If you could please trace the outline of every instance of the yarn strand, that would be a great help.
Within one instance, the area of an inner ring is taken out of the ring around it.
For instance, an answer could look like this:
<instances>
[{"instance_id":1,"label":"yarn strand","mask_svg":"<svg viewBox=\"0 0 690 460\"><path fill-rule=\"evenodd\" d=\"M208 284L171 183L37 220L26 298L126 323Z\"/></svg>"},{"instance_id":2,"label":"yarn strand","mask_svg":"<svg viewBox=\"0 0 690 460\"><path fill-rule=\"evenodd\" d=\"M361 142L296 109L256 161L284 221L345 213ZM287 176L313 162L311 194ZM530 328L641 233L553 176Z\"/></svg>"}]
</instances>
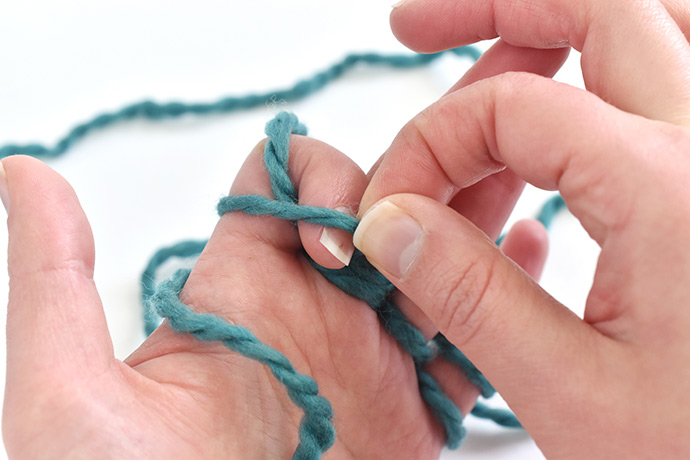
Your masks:
<instances>
[{"instance_id":1,"label":"yarn strand","mask_svg":"<svg viewBox=\"0 0 690 460\"><path fill-rule=\"evenodd\" d=\"M447 446L454 448L460 444L465 432L462 426L462 412L443 391L434 378L423 370L423 365L433 359L434 354L421 331L411 324L389 298L395 287L369 263L361 252L355 251L350 264L340 270L325 269L317 264L305 254L312 266L337 287L353 297L366 302L376 311L384 328L414 360L421 396L444 428ZM325 209L298 205L297 193L288 172L289 134L307 133L293 113L282 112L267 124L266 131L268 138L264 151L264 162L270 178L274 199L257 196L230 196L222 198L217 205L219 215L238 211L256 215L268 215L292 221L302 220L323 225L328 221L329 225L353 232L358 221L350 216ZM441 356L449 362L459 367L480 389L483 395L490 397L495 390L465 356L444 337L440 334L433 340ZM498 409L481 411L485 417L494 419L499 424L510 427L520 427L519 423L511 412ZM322 213L328 214L325 220Z\"/></svg>"},{"instance_id":2,"label":"yarn strand","mask_svg":"<svg viewBox=\"0 0 690 460\"><path fill-rule=\"evenodd\" d=\"M158 251L150 261L142 277L142 296L145 300L147 316L154 312L167 319L174 330L191 334L201 341L220 341L229 349L268 366L275 377L285 385L289 396L305 413L299 429L300 442L292 459L316 459L334 443L335 433L331 420L333 415L330 403L318 394L318 384L310 377L298 374L284 355L262 343L246 328L229 324L215 315L193 312L179 301L179 294L189 275L190 270L180 270L170 279L153 288L157 268L172 257L187 257L200 254L207 241L186 241ZM358 299L366 301L377 312L383 326L412 358L415 364L420 394L445 429L447 447L458 448L467 433L462 424L462 413L444 392L432 376L423 370L423 364L433 359L433 354L420 331L409 322L388 298L395 287L368 263L362 252L356 251L350 265L340 270L324 269L309 258L312 266L339 288ZM265 159L275 196L280 196L284 201L273 200L260 196L226 196L218 202L218 214L237 211L257 215L269 215L293 221L302 220L354 232L357 222L355 218L330 209L298 205L296 191L288 174L289 137L291 133L306 134L306 130L293 114L283 112L267 125L266 133L270 136L265 149ZM433 340L441 357L460 368L479 389L486 399L496 392L474 365L443 335L438 334ZM520 429L520 423L510 411L491 408L479 402L471 412L476 417L489 419L503 426ZM553 217L563 206L556 197L547 202L539 216L546 225L550 224ZM152 331L158 323L147 317L147 331Z\"/></svg>"},{"instance_id":3,"label":"yarn strand","mask_svg":"<svg viewBox=\"0 0 690 460\"><path fill-rule=\"evenodd\" d=\"M163 103L147 100L128 105L116 111L101 114L74 127L52 147L38 143L22 144L10 144L0 147L0 159L8 156L21 154L42 158L51 158L60 156L85 137L96 131L121 123L137 119L156 121L168 120L188 115L203 116L228 113L255 108L276 101L294 102L305 98L321 89L358 65L378 66L399 69L419 67L427 65L444 55L450 53L476 61L481 53L471 45L431 54L402 54L386 55L375 53L350 54L339 62L309 78L303 79L291 87L270 92L245 95L224 97L214 102L202 103L185 103L177 101Z\"/></svg>"},{"instance_id":4,"label":"yarn strand","mask_svg":"<svg viewBox=\"0 0 690 460\"><path fill-rule=\"evenodd\" d=\"M229 349L266 365L278 381L284 384L289 396L294 403L305 412L299 430L299 443L292 458L296 460L317 460L335 442L335 430L332 424L333 413L330 403L324 398L318 395L318 385L313 378L298 373L287 358L280 352L262 343L247 329L241 326L232 325L220 317L209 313L195 313L179 300L179 295L191 272L188 268L177 271L172 278L159 284L154 292L147 300L149 307L168 321L173 330L182 333L187 333L204 342L219 341Z\"/></svg>"},{"instance_id":5,"label":"yarn strand","mask_svg":"<svg viewBox=\"0 0 690 460\"><path fill-rule=\"evenodd\" d=\"M177 243L171 246L161 248L152 256L141 276L140 284L141 286L141 301L144 308L143 316L144 320L145 332L147 336L153 332L160 322L160 318L150 306L148 299L155 293L156 287L156 274L159 268L170 259L175 258L187 258L197 256L201 253L206 245L208 240L191 240Z\"/></svg>"},{"instance_id":6,"label":"yarn strand","mask_svg":"<svg viewBox=\"0 0 690 460\"><path fill-rule=\"evenodd\" d=\"M190 334L201 341L221 343L229 349L268 367L275 378L284 385L290 398L304 413L298 432L299 442L292 459L317 460L335 441L332 407L328 401L318 394L318 383L311 377L300 374L282 353L264 344L245 327L230 324L221 317L206 313L196 313L179 300L179 295L190 274L190 269L178 270L171 279L156 284L156 274L160 267L172 258L198 257L208 241L185 241L159 250L152 257L141 277L146 333L151 333L163 317L176 332ZM361 252L355 251L350 265L340 270L332 270L321 267L304 254L314 268L333 284L348 294L367 303L376 312L383 327L413 360L421 396L445 430L447 446L456 448L465 436L465 429L462 425L463 414L432 376L424 370L424 365L438 356L462 370L471 382L479 388L484 399L490 397L496 392L479 370L443 334L426 343L424 336L389 299L395 287L369 263ZM462 47L434 54L384 55L373 53L351 54L339 62L290 87L271 92L227 97L208 103L158 102L144 101L128 105L114 112L104 113L74 127L52 147L34 143L25 145L11 144L0 147L0 158L18 154L47 158L60 156L89 134L116 124L138 119L161 121L190 115L199 116L227 113L254 108L275 101L293 102L313 94L357 65L382 66L401 69L427 65L447 53L478 60L480 52L474 47ZM264 161L270 177L273 199L255 195L223 197L217 205L218 213L237 212L258 215L270 215L290 221L305 221L354 233L358 223L356 218L325 208L299 205L296 189L288 173L289 140L292 134L306 135L307 131L294 114L282 112L267 124L266 133L269 137L264 153ZM506 427L521 428L520 423L510 411L492 408L478 401L471 413L477 417L486 418ZM548 228L557 213L566 207L563 198L556 194L543 207L537 218Z\"/></svg>"}]
</instances>

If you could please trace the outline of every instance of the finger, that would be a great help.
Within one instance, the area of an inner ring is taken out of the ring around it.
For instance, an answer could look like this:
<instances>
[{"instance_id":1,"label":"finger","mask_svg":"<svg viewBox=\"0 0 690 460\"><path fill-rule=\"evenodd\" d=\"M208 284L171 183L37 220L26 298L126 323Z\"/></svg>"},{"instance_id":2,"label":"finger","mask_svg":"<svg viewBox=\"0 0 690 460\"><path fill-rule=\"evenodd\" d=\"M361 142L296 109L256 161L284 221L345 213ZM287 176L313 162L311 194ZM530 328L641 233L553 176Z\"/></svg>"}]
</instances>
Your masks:
<instances>
[{"instance_id":1,"label":"finger","mask_svg":"<svg viewBox=\"0 0 690 460\"><path fill-rule=\"evenodd\" d=\"M513 46L500 38L491 48L482 54L480 58L447 93L450 93L481 80L507 72L526 72L549 77L553 77L563 64L569 55L570 48L566 47L551 49L541 49Z\"/></svg>"},{"instance_id":2,"label":"finger","mask_svg":"<svg viewBox=\"0 0 690 460\"><path fill-rule=\"evenodd\" d=\"M458 192L448 205L463 215L495 240L503 227L523 189L525 183L510 171L506 170L485 178L476 184ZM470 84L509 71L527 72L548 77L552 77L559 69L569 54L569 48L546 50L515 47L499 39L480 59L449 92L453 92Z\"/></svg>"},{"instance_id":3,"label":"finger","mask_svg":"<svg viewBox=\"0 0 690 460\"><path fill-rule=\"evenodd\" d=\"M569 48L563 48L551 50L543 50L528 48L515 47L499 39L490 49L483 53L479 60L461 77L459 81L450 88L446 94L451 93L483 79L489 78L507 72L527 72L552 78L566 60L569 53ZM384 156L383 154L366 174L370 180L378 168Z\"/></svg>"},{"instance_id":4,"label":"finger","mask_svg":"<svg viewBox=\"0 0 690 460\"><path fill-rule=\"evenodd\" d=\"M619 108L651 118L678 123L687 123L689 116L687 107L690 100L690 48L683 34L660 2L637 2L633 5L628 1L620 0L605 2L590 0L578 2L563 0L530 0L523 2L490 1L486 2L463 1L450 3L439 0L410 0L395 8L391 17L392 30L403 43L418 51L435 51L499 36L511 45L535 48L549 48L571 46L582 52L582 66L585 83L589 89Z\"/></svg>"},{"instance_id":5,"label":"finger","mask_svg":"<svg viewBox=\"0 0 690 460\"><path fill-rule=\"evenodd\" d=\"M646 147L640 145L641 140L652 141L648 136L628 137L627 132L649 132L644 120L619 111L589 93L546 79L526 74L508 74L483 81L447 96L435 103L406 125L397 136L362 199L360 214L381 198L394 193L414 193L430 197L442 203L447 203L456 191L476 184L479 180L507 167L523 179L545 189L559 189L568 202L569 208L581 221L592 237L602 244L608 229L618 226L631 212L629 198L640 194L639 183L616 166L624 162L630 168L633 162L644 162L644 148L658 150L650 145ZM605 182L616 187L599 187ZM561 101L557 108L552 104L555 100Z\"/></svg>"},{"instance_id":6,"label":"finger","mask_svg":"<svg viewBox=\"0 0 690 460\"><path fill-rule=\"evenodd\" d=\"M468 219L487 234L494 241L498 238L518 199L524 187L524 181L507 168L497 173L492 174L476 183L459 191L449 202L449 206Z\"/></svg>"},{"instance_id":7,"label":"finger","mask_svg":"<svg viewBox=\"0 0 690 460\"><path fill-rule=\"evenodd\" d=\"M289 172L297 191L300 205L323 207L336 210L352 216L357 214L360 199L368 182L365 175L353 161L332 147L320 141L300 136L293 136L290 143ZM341 268L348 263L354 250L351 234L343 230L328 228L306 222L299 222L299 240L292 239L289 245L301 244L314 261L327 268ZM264 163L264 152L265 142L261 142L252 152L239 173L231 191L231 195L246 195L256 194L273 198ZM279 240L293 233L284 229L288 222L279 223L274 221L278 226L272 233ZM267 234L265 225L262 234Z\"/></svg>"},{"instance_id":8,"label":"finger","mask_svg":"<svg viewBox=\"0 0 690 460\"><path fill-rule=\"evenodd\" d=\"M505 256L511 259L519 266L533 279L538 281L543 270L547 255L548 249L548 236L545 227L538 221L531 219L526 219L516 222L514 225L502 240L500 247Z\"/></svg>"},{"instance_id":9,"label":"finger","mask_svg":"<svg viewBox=\"0 0 690 460\"><path fill-rule=\"evenodd\" d=\"M529 275L533 279L538 281L541 276L548 252L548 235L543 225L538 221L531 219L524 219L517 222L503 238L500 247L505 256L509 258ZM401 292L397 291L394 298L394 302L403 313L407 319L419 329L427 340L431 339L437 334L438 330L431 319L411 300Z\"/></svg>"},{"instance_id":10,"label":"finger","mask_svg":"<svg viewBox=\"0 0 690 460\"><path fill-rule=\"evenodd\" d=\"M596 375L597 357L589 351L601 345L602 337L548 295L524 272L503 256L493 242L468 221L446 206L433 200L416 195L402 194L392 196L368 211L355 233L355 245L365 253L368 259L427 315L447 338L461 349L507 399L527 428L542 421L530 417L537 413L531 405L543 405L543 389L572 385L567 381L571 372L576 370L581 375Z\"/></svg>"},{"instance_id":11,"label":"finger","mask_svg":"<svg viewBox=\"0 0 690 460\"><path fill-rule=\"evenodd\" d=\"M449 205L458 211L493 238L497 238L524 186L524 182L510 171L504 171L484 179L473 186L460 191L454 196ZM515 47L499 39L447 93L451 93L483 79L511 71L523 71L552 78L567 57L569 49L541 50ZM368 178L372 178L383 160L385 153L367 174Z\"/></svg>"},{"instance_id":12,"label":"finger","mask_svg":"<svg viewBox=\"0 0 690 460\"><path fill-rule=\"evenodd\" d=\"M10 286L7 325L7 391L32 394L27 388L34 385L45 385L65 377L75 382L101 374L113 362L113 351L100 299L93 281L94 245L90 227L73 190L65 180L43 163L30 157L17 156L3 159L9 202L8 225L9 236L8 263Z\"/></svg>"},{"instance_id":13,"label":"finger","mask_svg":"<svg viewBox=\"0 0 690 460\"><path fill-rule=\"evenodd\" d=\"M534 220L526 219L517 222L506 235L501 244L501 249L503 253L520 267L534 280L539 280L546 258L548 246L548 238L544 225ZM437 380L449 396L458 406L463 414L468 414L473 407L480 390L469 381L459 368L443 359L436 359L427 365L427 369ZM411 300L401 292L397 292L395 299L396 303L409 320L421 330L427 340L431 339L437 334L438 330L433 321Z\"/></svg>"},{"instance_id":14,"label":"finger","mask_svg":"<svg viewBox=\"0 0 690 460\"><path fill-rule=\"evenodd\" d=\"M364 195L360 209L361 214L376 199L400 192L422 194L442 203L453 189L466 187L506 165L521 178L541 188L560 191L570 210L593 239L604 249L598 267L626 267L627 279L656 279L663 286L664 269L661 254L676 258L666 241L684 240L683 225L676 225L675 214L658 203L687 203L687 192L676 185L684 183L686 175L688 133L682 128L652 121L617 110L590 93L545 79L524 74L511 74L486 80L445 97L410 122L399 134ZM621 286L621 276L611 276L618 268L598 278L592 289L585 315L585 320L610 337L634 336L640 340L649 326L668 319L672 311L643 308L640 299L651 297L635 286ZM624 289L635 293L635 302L611 297L612 293ZM667 238L654 238L662 221ZM650 260L648 252L653 245L658 256ZM553 100L560 100L559 107L553 107Z\"/></svg>"},{"instance_id":15,"label":"finger","mask_svg":"<svg viewBox=\"0 0 690 460\"><path fill-rule=\"evenodd\" d=\"M676 23L687 38L690 34L690 6L686 0L662 0L663 4Z\"/></svg>"},{"instance_id":16,"label":"finger","mask_svg":"<svg viewBox=\"0 0 690 460\"><path fill-rule=\"evenodd\" d=\"M546 260L548 249L548 237L545 227L539 222L532 219L525 219L517 222L503 238L500 247L505 256L510 259L527 273L533 280L539 280ZM426 339L430 340L437 334L438 330L431 319L411 300L401 292L397 291L394 298L394 302L410 322L414 324L423 334Z\"/></svg>"},{"instance_id":17,"label":"finger","mask_svg":"<svg viewBox=\"0 0 690 460\"><path fill-rule=\"evenodd\" d=\"M302 138L303 142L299 142L293 147L298 156L306 160L306 166L296 165L296 169L301 169L301 173L297 173L296 182L299 192L299 200L301 205L323 207L336 210L353 217L357 215L360 200L368 182L366 175L351 159L327 144L307 138ZM324 227L306 222L299 222L300 239L306 251L314 261L326 268L337 269L349 264L354 251L352 240L352 233L340 229Z\"/></svg>"}]
</instances>

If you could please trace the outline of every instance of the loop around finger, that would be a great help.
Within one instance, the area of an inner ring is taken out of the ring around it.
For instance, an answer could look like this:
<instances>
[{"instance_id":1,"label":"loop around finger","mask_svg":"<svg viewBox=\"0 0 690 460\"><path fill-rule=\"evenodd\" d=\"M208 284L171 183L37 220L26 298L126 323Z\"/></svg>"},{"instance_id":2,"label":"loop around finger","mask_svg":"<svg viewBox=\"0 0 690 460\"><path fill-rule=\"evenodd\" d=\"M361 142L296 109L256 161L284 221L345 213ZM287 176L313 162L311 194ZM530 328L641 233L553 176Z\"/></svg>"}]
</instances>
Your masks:
<instances>
[{"instance_id":1,"label":"loop around finger","mask_svg":"<svg viewBox=\"0 0 690 460\"><path fill-rule=\"evenodd\" d=\"M360 200L368 181L363 171L350 159L332 147L320 141L302 136L292 136L290 141L289 174L297 191L298 204L302 206L324 207L342 212L351 216L356 215ZM298 223L299 239L291 232L287 230L290 223L275 221L269 226L264 225L264 217L255 218L262 228L260 229L249 223L257 234L262 233L267 240L285 248L296 249L301 245L315 262L327 268L340 268L347 264L354 250L351 234L345 231L302 221ZM264 153L265 141L261 141L252 152L241 169L230 192L231 195L259 195L274 198L264 164Z\"/></svg>"}]
</instances>

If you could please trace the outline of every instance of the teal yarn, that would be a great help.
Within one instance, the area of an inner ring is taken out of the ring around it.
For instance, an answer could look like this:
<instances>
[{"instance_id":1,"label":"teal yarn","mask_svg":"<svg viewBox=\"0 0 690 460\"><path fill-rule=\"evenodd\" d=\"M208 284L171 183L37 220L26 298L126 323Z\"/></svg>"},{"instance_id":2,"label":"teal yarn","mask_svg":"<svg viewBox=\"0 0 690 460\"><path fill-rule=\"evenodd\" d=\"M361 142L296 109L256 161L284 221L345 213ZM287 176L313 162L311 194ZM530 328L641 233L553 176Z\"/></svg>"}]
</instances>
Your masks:
<instances>
[{"instance_id":1,"label":"teal yarn","mask_svg":"<svg viewBox=\"0 0 690 460\"><path fill-rule=\"evenodd\" d=\"M478 401L473 409L472 408L471 414L476 417L491 420L497 424L509 428L522 428L522 426L512 412L502 409L492 408L483 403Z\"/></svg>"},{"instance_id":2,"label":"teal yarn","mask_svg":"<svg viewBox=\"0 0 690 460\"><path fill-rule=\"evenodd\" d=\"M540 222L541 222L547 230L550 227L557 213L567 208L564 200L560 194L556 194L548 200L543 204L541 209L536 218Z\"/></svg>"},{"instance_id":3,"label":"teal yarn","mask_svg":"<svg viewBox=\"0 0 690 460\"><path fill-rule=\"evenodd\" d=\"M202 252L206 245L208 240L191 240L177 243L171 246L159 249L151 258L141 276L140 284L141 286L141 300L144 307L144 313L143 313L145 332L148 337L158 326L160 322L160 317L158 313L152 309L148 299L156 292L156 274L159 268L170 259L178 258L180 259L198 256Z\"/></svg>"},{"instance_id":4,"label":"teal yarn","mask_svg":"<svg viewBox=\"0 0 690 460\"><path fill-rule=\"evenodd\" d=\"M149 307L168 321L172 329L181 333L187 333L204 342L212 342L219 341L229 349L266 365L272 373L286 388L289 396L294 403L304 411L299 430L299 443L292 458L296 460L316 460L335 442L335 430L332 424L333 413L330 403L324 398L318 395L318 384L310 377L298 373L287 358L280 352L262 343L245 327L230 324L219 316L206 313L195 313L179 300L179 295L191 272L188 268L176 272L172 279L160 283L153 294L146 299Z\"/></svg>"},{"instance_id":5,"label":"teal yarn","mask_svg":"<svg viewBox=\"0 0 690 460\"><path fill-rule=\"evenodd\" d=\"M434 358L434 352L419 329L412 325L389 299L395 287L373 267L359 251L355 251L351 263L340 270L326 269L318 265L305 254L315 269L336 286L348 294L367 303L377 313L384 328L413 359L417 373L420 394L444 428L446 435L446 444L452 448L458 447L465 435L465 430L462 425L462 413L444 392L434 378L423 370L423 365ZM293 113L282 112L266 125L267 141L264 152L264 159L274 196L273 200L260 196L231 196L222 198L217 206L219 214L238 211L256 215L268 215L293 221L301 220L322 225L327 225L353 232L357 222L353 217L329 209L297 205L297 193L288 172L289 139L291 134L307 134ZM471 362L440 333L435 339L440 355L459 368L488 396L493 393L493 389ZM510 412L485 412L505 426L520 426L518 422Z\"/></svg>"},{"instance_id":6,"label":"teal yarn","mask_svg":"<svg viewBox=\"0 0 690 460\"><path fill-rule=\"evenodd\" d=\"M290 397L304 412L299 431L300 442L292 458L299 459L320 458L321 454L333 444L335 438L330 402L318 395L318 385L310 377L298 374L284 355L261 342L246 328L230 324L218 316L205 313L195 313L178 299L191 270L179 270L172 279L162 282L151 293L156 268L172 257L186 257L200 250L206 242L184 242L158 252L149 264L141 280L146 282L145 291L147 311L156 313L167 321L175 331L190 334L201 341L220 341L229 349L268 366L275 377L284 384ZM337 286L356 298L366 300L379 315L385 328L412 357L417 371L420 393L446 431L446 442L449 447L456 448L465 436L461 413L433 377L422 369L422 365L432 359L433 355L423 336L387 298L394 289L393 285L369 264L360 251L349 266L341 270L320 269L321 273ZM282 112L267 124L266 131L269 139L266 144L264 157L275 199L272 206L267 206L268 199L259 196L227 197L220 200L218 210L221 216L227 212L243 211L253 214L267 214L290 220L303 220L315 223L334 220L333 226L354 231L352 217L324 208L298 206L296 190L288 174L289 139L292 134L306 134L306 130L294 114ZM254 208L247 204L258 203ZM309 259L314 267L319 266Z\"/></svg>"},{"instance_id":7,"label":"teal yarn","mask_svg":"<svg viewBox=\"0 0 690 460\"><path fill-rule=\"evenodd\" d=\"M270 215L287 220L304 220L321 225L340 229L352 233L356 227L358 222L354 217L348 216L342 218L343 213L326 208L299 205L293 202L273 201L262 196L252 195L245 196L231 196L225 197L218 202L217 209L220 215L232 211L239 211L253 215Z\"/></svg>"},{"instance_id":8,"label":"teal yarn","mask_svg":"<svg viewBox=\"0 0 690 460\"><path fill-rule=\"evenodd\" d=\"M169 280L157 284L156 275L162 265L172 259L194 257L202 252L207 241L186 241L159 250L149 262L141 278L146 334L157 328L161 318L166 318L174 330L192 335L200 340L221 342L229 349L266 365L277 379L286 386L290 399L305 412L299 430L299 442L293 459L317 459L333 444L335 437L330 403L318 394L318 384L310 377L299 374L284 355L262 343L246 328L229 324L217 315L195 313L179 301L179 294L189 276L190 270L180 270ZM461 412L445 394L433 377L424 371L424 364L434 359L444 359L461 369L480 390L483 397L489 397L496 392L483 375L453 344L440 334L427 344L419 330L411 324L390 300L394 286L369 264L361 252L356 251L349 267L341 270L327 270L309 259L313 267L332 283L350 295L367 303L377 314L384 328L414 360L421 397L444 428L448 447L457 447L465 435ZM76 126L52 146L37 144L20 145L12 144L0 147L0 158L17 154L48 158L61 155L89 134L116 124L136 119L158 121L187 116L200 116L226 113L259 107L271 100L297 101L319 90L359 64L400 68L408 68L427 65L446 53L477 59L481 53L472 47L463 47L444 52L425 55L383 55L372 53L350 55L334 65L286 89L259 94L223 98L215 102L190 104L178 102L163 103L145 101L129 105L112 113L105 113ZM270 139L266 146L265 161L270 174L274 199L258 196L223 197L218 204L218 213L235 212L271 216L292 221L301 220L353 232L358 224L357 219L327 208L299 206L295 190L286 168L290 134L306 135L306 129L293 114L281 113L267 125L266 133ZM520 424L510 411L490 408L478 402L472 412L474 416L490 419L503 426L519 428ZM557 213L566 206L558 194L546 203L538 218L547 228Z\"/></svg>"},{"instance_id":9,"label":"teal yarn","mask_svg":"<svg viewBox=\"0 0 690 460\"><path fill-rule=\"evenodd\" d=\"M434 341L438 349L439 355L447 361L462 369L467 378L480 390L482 397L487 399L493 396L496 392L493 387L483 375L460 350L451 343L446 337L439 333L434 337ZM512 420L510 423L513 424Z\"/></svg>"},{"instance_id":10,"label":"teal yarn","mask_svg":"<svg viewBox=\"0 0 690 460\"><path fill-rule=\"evenodd\" d=\"M467 57L475 61L480 57L481 53L474 47L466 46L431 54L406 54L386 55L375 53L350 54L337 63L314 75L298 82L291 87L270 92L245 95L224 97L214 102L204 103L188 103L176 102L160 103L148 100L128 105L114 112L101 114L88 121L79 124L73 128L53 146L34 143L24 145L10 144L0 147L0 159L8 156L22 154L42 158L50 158L60 156L83 138L96 131L124 122L137 119L145 119L153 121L159 121L182 117L186 115L203 116L241 111L262 106L271 100L298 101L316 92L358 65L380 66L401 69L426 66L448 52L461 57Z\"/></svg>"}]
</instances>

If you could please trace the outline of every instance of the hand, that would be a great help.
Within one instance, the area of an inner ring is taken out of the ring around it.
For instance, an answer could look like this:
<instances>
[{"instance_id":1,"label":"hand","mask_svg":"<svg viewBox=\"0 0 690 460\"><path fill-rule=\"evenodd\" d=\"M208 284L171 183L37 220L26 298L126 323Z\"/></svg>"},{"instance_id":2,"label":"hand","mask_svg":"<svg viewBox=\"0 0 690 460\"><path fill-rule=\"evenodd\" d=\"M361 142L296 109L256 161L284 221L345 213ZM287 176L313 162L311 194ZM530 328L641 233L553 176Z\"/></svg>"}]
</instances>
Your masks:
<instances>
[{"instance_id":1,"label":"hand","mask_svg":"<svg viewBox=\"0 0 690 460\"><path fill-rule=\"evenodd\" d=\"M8 312L8 365L3 427L6 446L11 458L91 458L105 454L114 458L288 458L295 449L301 414L266 367L231 352L218 343L203 343L187 335L174 333L165 322L125 362L115 360L99 297L92 279L94 259L92 233L75 195L63 178L35 159L18 156L2 160L7 189L1 193L8 207L10 292ZM333 458L437 458L445 439L443 432L420 397L413 362L384 331L371 307L344 294L316 272L302 255L302 246L320 264L334 269L343 265L320 242L322 228L301 223L297 232L290 222L232 212L223 216L182 292L181 300L197 311L211 312L250 329L258 338L286 355L300 372L316 378L322 395L332 402L338 439L329 454ZM354 163L332 148L311 139L293 135L289 168L303 204L355 210L368 179ZM233 186L230 194L271 194L260 144L247 160ZM467 414L479 392L457 371L449 375L442 363L432 363L429 370L453 385L448 393ZM543 253L517 256L534 273L543 262ZM347 234L329 229L330 241L346 248ZM509 237L505 252L514 252Z\"/></svg>"},{"instance_id":2,"label":"hand","mask_svg":"<svg viewBox=\"0 0 690 460\"><path fill-rule=\"evenodd\" d=\"M355 244L421 311L418 316L452 340L484 373L510 405L548 458L684 458L690 455L690 439L684 434L690 423L690 381L688 377L690 312L686 307L690 290L690 194L685 186L690 169L688 120L690 116L690 48L681 30L688 31L688 8L680 2L659 2L530 0L526 2L453 2L409 0L394 10L391 23L400 40L418 50L430 51L500 35L502 43L537 48L571 45L580 50L587 92L532 75L507 74L485 80L446 95L405 126L386 153L364 195L360 212L365 215L355 235ZM572 212L603 249L583 319L578 318L537 286L492 244L493 233L502 220L503 205L493 212L492 203L511 202L516 188L480 185L507 172L542 188L560 191Z\"/></svg>"}]
</instances>

